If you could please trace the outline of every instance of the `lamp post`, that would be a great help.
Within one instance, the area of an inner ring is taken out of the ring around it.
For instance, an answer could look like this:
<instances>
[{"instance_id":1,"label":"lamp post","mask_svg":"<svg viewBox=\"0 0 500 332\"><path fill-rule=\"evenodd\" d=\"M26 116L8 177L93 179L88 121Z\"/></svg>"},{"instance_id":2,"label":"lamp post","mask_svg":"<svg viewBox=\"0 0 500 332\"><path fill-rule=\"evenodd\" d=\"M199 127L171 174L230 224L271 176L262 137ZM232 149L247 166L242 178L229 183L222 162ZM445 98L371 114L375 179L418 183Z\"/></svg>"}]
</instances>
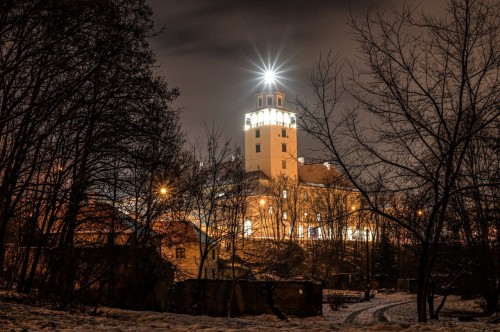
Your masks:
<instances>
[{"instance_id":1,"label":"lamp post","mask_svg":"<svg viewBox=\"0 0 500 332\"><path fill-rule=\"evenodd\" d=\"M370 301L371 286L370 275L369 253L369 230L368 228L365 230L366 234L366 266L367 282L367 286L365 292L365 299L366 301Z\"/></svg>"}]
</instances>

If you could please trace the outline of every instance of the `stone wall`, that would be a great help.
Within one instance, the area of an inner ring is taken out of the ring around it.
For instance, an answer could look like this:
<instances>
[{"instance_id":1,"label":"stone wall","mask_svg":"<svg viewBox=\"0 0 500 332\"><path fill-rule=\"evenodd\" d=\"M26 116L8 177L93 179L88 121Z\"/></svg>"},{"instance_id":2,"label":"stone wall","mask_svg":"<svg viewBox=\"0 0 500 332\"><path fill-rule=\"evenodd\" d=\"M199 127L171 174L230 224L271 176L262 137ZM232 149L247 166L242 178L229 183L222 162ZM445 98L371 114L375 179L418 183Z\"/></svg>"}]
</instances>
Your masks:
<instances>
[{"instance_id":1,"label":"stone wall","mask_svg":"<svg viewBox=\"0 0 500 332\"><path fill-rule=\"evenodd\" d=\"M214 316L227 316L229 311L232 317L246 314L250 315L275 314L280 317L291 315L300 317L317 316L322 315L322 285L316 282L308 281L293 281L271 282L241 280L234 283L228 280L198 280L193 279L175 284L169 293L167 300L167 310L171 312L190 314L200 314ZM234 289L232 302L230 295Z\"/></svg>"}]
</instances>

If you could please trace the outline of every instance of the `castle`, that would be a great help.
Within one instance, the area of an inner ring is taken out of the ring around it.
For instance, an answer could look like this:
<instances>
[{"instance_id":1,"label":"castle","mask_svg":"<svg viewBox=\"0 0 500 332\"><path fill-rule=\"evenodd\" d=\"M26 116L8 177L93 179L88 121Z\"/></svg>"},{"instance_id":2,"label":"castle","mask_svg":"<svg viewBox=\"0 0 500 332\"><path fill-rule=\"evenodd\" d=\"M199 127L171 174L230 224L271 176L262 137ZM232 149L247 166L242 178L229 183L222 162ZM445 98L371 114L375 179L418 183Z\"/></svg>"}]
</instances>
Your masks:
<instances>
[{"instance_id":1,"label":"castle","mask_svg":"<svg viewBox=\"0 0 500 332\"><path fill-rule=\"evenodd\" d=\"M329 162L309 164L302 158L298 158L297 149L297 115L285 109L285 93L270 89L256 94L256 109L244 115L245 155L245 169L247 173L257 175L259 183L258 188L249 200L246 216L243 222L243 236L255 239L269 238L277 240L299 240L341 238L345 240L353 240L361 236L369 236L360 230L360 196Z\"/></svg>"}]
</instances>

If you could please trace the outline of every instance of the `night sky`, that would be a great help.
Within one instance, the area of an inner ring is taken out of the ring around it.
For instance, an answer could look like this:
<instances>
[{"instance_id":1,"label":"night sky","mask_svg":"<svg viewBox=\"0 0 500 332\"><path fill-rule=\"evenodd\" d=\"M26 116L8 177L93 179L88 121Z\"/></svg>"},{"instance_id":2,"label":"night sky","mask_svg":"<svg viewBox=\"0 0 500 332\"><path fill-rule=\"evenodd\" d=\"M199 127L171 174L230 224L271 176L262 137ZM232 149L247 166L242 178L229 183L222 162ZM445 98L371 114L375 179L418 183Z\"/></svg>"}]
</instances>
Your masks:
<instances>
[{"instance_id":1,"label":"night sky","mask_svg":"<svg viewBox=\"0 0 500 332\"><path fill-rule=\"evenodd\" d=\"M269 63L280 71L280 90L286 92L288 101L293 101L296 95L304 95L309 92L306 83L306 76L321 54L331 50L346 59L356 60L356 45L352 40L348 24L351 13L357 18L376 8L385 9L404 5L402 0L320 0L288 0L262 1L240 0L146 0L154 11L153 18L156 29L165 28L160 35L150 40L150 44L157 57L159 72L164 75L169 85L180 88L181 95L174 105L182 109L182 127L187 133L190 141L204 140L204 123L214 124L224 131L225 137L230 138L239 146L243 147L243 121L244 113L252 111L255 106L254 95L264 87L259 72ZM439 15L446 4L446 0L431 0L413 1L405 1L413 6L420 4L419 9ZM306 140L299 135L299 151L307 148Z\"/></svg>"}]
</instances>

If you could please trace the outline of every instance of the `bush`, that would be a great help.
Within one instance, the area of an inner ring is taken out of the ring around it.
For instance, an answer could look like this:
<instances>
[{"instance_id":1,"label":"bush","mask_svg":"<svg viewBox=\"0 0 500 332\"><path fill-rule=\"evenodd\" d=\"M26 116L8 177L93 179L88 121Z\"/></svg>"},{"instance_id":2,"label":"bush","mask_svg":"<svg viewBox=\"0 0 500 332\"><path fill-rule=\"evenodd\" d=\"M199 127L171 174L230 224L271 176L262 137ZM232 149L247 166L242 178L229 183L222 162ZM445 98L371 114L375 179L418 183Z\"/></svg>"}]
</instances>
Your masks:
<instances>
[{"instance_id":1,"label":"bush","mask_svg":"<svg viewBox=\"0 0 500 332\"><path fill-rule=\"evenodd\" d=\"M348 302L346 296L343 294L329 294L327 297L327 302L329 306L332 311L338 311L344 304Z\"/></svg>"}]
</instances>

